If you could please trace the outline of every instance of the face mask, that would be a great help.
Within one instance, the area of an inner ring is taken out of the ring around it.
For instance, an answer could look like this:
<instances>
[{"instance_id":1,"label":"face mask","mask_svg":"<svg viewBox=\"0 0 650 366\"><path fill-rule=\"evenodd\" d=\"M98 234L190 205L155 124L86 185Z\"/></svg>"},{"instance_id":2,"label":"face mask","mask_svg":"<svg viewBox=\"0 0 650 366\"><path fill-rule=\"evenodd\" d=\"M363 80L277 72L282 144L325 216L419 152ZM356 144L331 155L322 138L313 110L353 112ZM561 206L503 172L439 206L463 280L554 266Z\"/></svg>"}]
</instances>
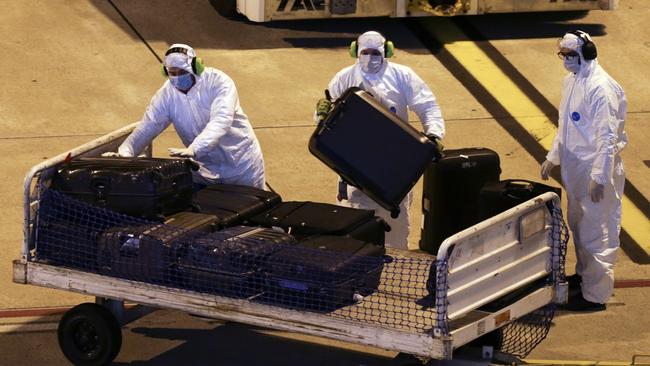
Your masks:
<instances>
[{"instance_id":1,"label":"face mask","mask_svg":"<svg viewBox=\"0 0 650 366\"><path fill-rule=\"evenodd\" d=\"M359 58L362 70L366 73L373 74L377 73L380 70L383 63L383 57L379 55L360 55Z\"/></svg>"},{"instance_id":2,"label":"face mask","mask_svg":"<svg viewBox=\"0 0 650 366\"><path fill-rule=\"evenodd\" d=\"M580 69L580 58L578 57L568 57L564 59L564 65L565 69L575 74L577 74Z\"/></svg>"},{"instance_id":3,"label":"face mask","mask_svg":"<svg viewBox=\"0 0 650 366\"><path fill-rule=\"evenodd\" d=\"M176 88L182 91L186 91L190 89L193 85L193 82L192 75L189 73L178 76L170 76L169 79L172 85Z\"/></svg>"}]
</instances>

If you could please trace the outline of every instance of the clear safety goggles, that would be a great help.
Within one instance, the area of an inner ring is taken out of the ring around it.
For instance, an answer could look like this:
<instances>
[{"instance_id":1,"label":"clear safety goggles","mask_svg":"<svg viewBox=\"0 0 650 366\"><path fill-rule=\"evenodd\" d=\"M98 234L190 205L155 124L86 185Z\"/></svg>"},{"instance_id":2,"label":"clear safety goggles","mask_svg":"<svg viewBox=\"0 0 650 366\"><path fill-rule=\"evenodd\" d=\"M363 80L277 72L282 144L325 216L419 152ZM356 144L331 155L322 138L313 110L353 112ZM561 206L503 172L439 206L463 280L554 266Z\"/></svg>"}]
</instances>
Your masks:
<instances>
[{"instance_id":1,"label":"clear safety goggles","mask_svg":"<svg viewBox=\"0 0 650 366\"><path fill-rule=\"evenodd\" d=\"M579 57L579 54L575 51L559 51L557 54L558 57L562 60L569 58Z\"/></svg>"}]
</instances>

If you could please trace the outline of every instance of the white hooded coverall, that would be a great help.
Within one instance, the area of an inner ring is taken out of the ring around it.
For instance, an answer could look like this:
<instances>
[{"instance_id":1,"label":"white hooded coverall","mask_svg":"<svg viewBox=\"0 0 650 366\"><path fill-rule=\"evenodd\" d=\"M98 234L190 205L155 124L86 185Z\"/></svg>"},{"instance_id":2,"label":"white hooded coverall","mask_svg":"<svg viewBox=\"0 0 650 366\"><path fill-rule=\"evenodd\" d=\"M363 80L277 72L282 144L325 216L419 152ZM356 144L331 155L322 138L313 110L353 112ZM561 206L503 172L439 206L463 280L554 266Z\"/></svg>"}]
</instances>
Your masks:
<instances>
[{"instance_id":1,"label":"white hooded coverall","mask_svg":"<svg viewBox=\"0 0 650 366\"><path fill-rule=\"evenodd\" d=\"M408 114L407 107L417 114L424 127L424 131L427 135L432 134L442 139L445 133L444 123L439 106L433 93L420 77L410 67L388 62L384 57L382 65L378 72L373 74L364 72L359 61L353 65L345 68L336 74L329 84L328 89L333 99L339 98L348 88L356 86L370 93L386 107L395 113L404 121L408 121ZM396 219L391 218L390 213L358 189L347 185L347 200L338 201L337 204L350 207L375 210L376 215L381 217L391 226L391 231L386 233L386 245L403 249L408 249L409 222L409 211L413 198L413 191L409 192L400 205L400 216ZM376 32L367 32L358 38L358 52L367 49L378 49L383 55L385 39ZM372 131L368 131L368 135L358 138L372 138ZM371 33L373 37L363 37Z\"/></svg>"},{"instance_id":2,"label":"white hooded coverall","mask_svg":"<svg viewBox=\"0 0 650 366\"><path fill-rule=\"evenodd\" d=\"M212 68L207 68L199 75L194 74L196 82L186 95L174 87L168 79L152 99L140 123L119 148L118 153L122 156L137 156L158 135L172 123L183 144L193 149L195 156L194 160L201 166L194 176L195 183L206 184L222 183L248 185L263 189L265 184L264 162L260 146L248 118L240 106L237 91L233 80L222 71Z\"/></svg>"},{"instance_id":3,"label":"white hooded coverall","mask_svg":"<svg viewBox=\"0 0 650 366\"><path fill-rule=\"evenodd\" d=\"M576 272L582 277L582 294L587 301L605 304L613 292L614 277L613 268L616 260L621 222L621 207L625 178L623 163L619 154L628 142L624 128L627 106L626 98L622 87L594 60L585 60L581 51L582 40L572 34L567 34L560 43L561 47L577 51L580 56L580 67L577 73L570 73L564 78L562 97L559 112L558 131L546 160L556 165L560 164L563 184L568 197L568 222L572 232L577 256ZM588 190L590 179L604 186L604 198L597 202L592 202Z\"/></svg>"}]
</instances>

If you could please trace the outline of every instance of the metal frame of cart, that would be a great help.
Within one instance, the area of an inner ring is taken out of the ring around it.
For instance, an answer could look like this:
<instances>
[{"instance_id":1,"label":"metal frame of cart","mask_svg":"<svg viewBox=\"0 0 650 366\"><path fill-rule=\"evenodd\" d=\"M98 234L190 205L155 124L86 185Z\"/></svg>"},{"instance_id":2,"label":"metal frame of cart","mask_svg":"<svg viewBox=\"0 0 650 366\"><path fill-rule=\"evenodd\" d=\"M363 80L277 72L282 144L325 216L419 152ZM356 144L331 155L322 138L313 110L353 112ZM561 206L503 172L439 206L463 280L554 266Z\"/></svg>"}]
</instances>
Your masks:
<instances>
[{"instance_id":1,"label":"metal frame of cart","mask_svg":"<svg viewBox=\"0 0 650 366\"><path fill-rule=\"evenodd\" d=\"M567 292L564 274L563 242L551 233L562 218L549 214L547 203L560 207L559 197L552 193L547 193L480 223L445 240L441 246L437 256L435 326L428 332L415 332L383 325L338 318L324 314L290 309L117 278L36 262L33 257L39 198L37 180L51 173L56 166L72 156L96 156L106 151L113 151L137 125L132 124L34 166L26 176L24 188L24 239L21 258L13 262L13 282L71 291L98 297L181 311L208 317L317 336L366 345L432 359L451 359L455 349L550 303L566 302ZM545 277L550 279L547 283L515 302L496 311L484 311L479 308L512 291ZM389 250L388 255L419 256L424 254L393 250Z\"/></svg>"}]
</instances>

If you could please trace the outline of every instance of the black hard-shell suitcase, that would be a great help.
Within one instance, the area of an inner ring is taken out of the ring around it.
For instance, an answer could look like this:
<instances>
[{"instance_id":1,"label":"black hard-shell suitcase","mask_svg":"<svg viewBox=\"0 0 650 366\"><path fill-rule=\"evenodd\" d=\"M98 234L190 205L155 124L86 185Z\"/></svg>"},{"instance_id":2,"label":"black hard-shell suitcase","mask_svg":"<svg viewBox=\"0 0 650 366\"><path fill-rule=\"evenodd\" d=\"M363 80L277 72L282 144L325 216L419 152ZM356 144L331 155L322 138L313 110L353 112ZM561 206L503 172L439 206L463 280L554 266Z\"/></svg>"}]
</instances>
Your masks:
<instances>
[{"instance_id":1,"label":"black hard-shell suitcase","mask_svg":"<svg viewBox=\"0 0 650 366\"><path fill-rule=\"evenodd\" d=\"M490 182L483 186L480 192L480 216L483 220L496 215L529 200L542 194L548 192L553 192L561 197L561 188L549 186L544 184L527 180L515 179L510 179L497 182Z\"/></svg>"},{"instance_id":2,"label":"black hard-shell suitcase","mask_svg":"<svg viewBox=\"0 0 650 366\"><path fill-rule=\"evenodd\" d=\"M391 211L391 216L398 217L400 203L417 182L427 166L434 158L437 152L436 145L425 136L378 102L368 93L358 88L354 87L347 90L335 103L332 111L324 122L320 123L310 139L309 144L310 152L341 176L346 182L357 187L383 207Z\"/></svg>"},{"instance_id":3,"label":"black hard-shell suitcase","mask_svg":"<svg viewBox=\"0 0 650 366\"><path fill-rule=\"evenodd\" d=\"M262 278L259 274L269 255L288 246L295 244L295 238L281 231L265 228L242 226L233 226L196 239L184 245L180 251L177 269L178 277L182 279L183 287L187 289L203 292L219 294L239 298L252 296L261 291Z\"/></svg>"},{"instance_id":4,"label":"black hard-shell suitcase","mask_svg":"<svg viewBox=\"0 0 650 366\"><path fill-rule=\"evenodd\" d=\"M383 267L385 250L383 246L363 242L352 238L333 236L314 236L300 242L296 245L279 251L269 257L265 271L266 285L265 297L270 301L292 307L305 308L313 310L329 311L337 307L352 304L355 300L355 295L368 296L378 288Z\"/></svg>"},{"instance_id":5,"label":"black hard-shell suitcase","mask_svg":"<svg viewBox=\"0 0 650 366\"><path fill-rule=\"evenodd\" d=\"M275 206L281 202L281 198L277 193L263 190L248 186L224 184L215 184L195 192L192 201L194 207L200 212L217 216L222 227L229 227L243 222L252 216L258 214Z\"/></svg>"},{"instance_id":6,"label":"black hard-shell suitcase","mask_svg":"<svg viewBox=\"0 0 650 366\"><path fill-rule=\"evenodd\" d=\"M462 149L444 151L444 157L437 162L431 163L424 174L422 203L423 223L419 245L420 249L436 255L441 242L448 237L479 222L479 197L482 186L487 182L498 181L501 173L499 156L492 150L485 148L466 148Z\"/></svg>"},{"instance_id":7,"label":"black hard-shell suitcase","mask_svg":"<svg viewBox=\"0 0 650 366\"><path fill-rule=\"evenodd\" d=\"M120 214L73 198L51 189L46 189L41 195L38 206L35 242L35 259L53 264L96 272L97 264L97 241L101 233L114 226L139 226L153 223L153 221Z\"/></svg>"},{"instance_id":8,"label":"black hard-shell suitcase","mask_svg":"<svg viewBox=\"0 0 650 366\"><path fill-rule=\"evenodd\" d=\"M335 235L348 236L360 240L380 245L384 245L385 233L389 228L383 219L374 216L374 211L370 210L356 209L332 204L298 201L290 201L281 203L272 209L249 219L251 224L269 227L278 227L299 238L315 235Z\"/></svg>"},{"instance_id":9,"label":"black hard-shell suitcase","mask_svg":"<svg viewBox=\"0 0 650 366\"><path fill-rule=\"evenodd\" d=\"M190 212L181 212L167 218L162 224L157 224L140 226L112 227L101 234L98 240L98 247L97 260L100 273L147 282L162 283L174 285L178 281L172 274L171 270L177 261L177 250L184 243L191 240L196 236L214 231L217 221L216 216Z\"/></svg>"},{"instance_id":10,"label":"black hard-shell suitcase","mask_svg":"<svg viewBox=\"0 0 650 366\"><path fill-rule=\"evenodd\" d=\"M75 198L128 215L161 220L165 216L190 208L192 193L192 170L196 165L189 160L177 159L137 158L78 158L61 164L54 175L51 187Z\"/></svg>"}]
</instances>

